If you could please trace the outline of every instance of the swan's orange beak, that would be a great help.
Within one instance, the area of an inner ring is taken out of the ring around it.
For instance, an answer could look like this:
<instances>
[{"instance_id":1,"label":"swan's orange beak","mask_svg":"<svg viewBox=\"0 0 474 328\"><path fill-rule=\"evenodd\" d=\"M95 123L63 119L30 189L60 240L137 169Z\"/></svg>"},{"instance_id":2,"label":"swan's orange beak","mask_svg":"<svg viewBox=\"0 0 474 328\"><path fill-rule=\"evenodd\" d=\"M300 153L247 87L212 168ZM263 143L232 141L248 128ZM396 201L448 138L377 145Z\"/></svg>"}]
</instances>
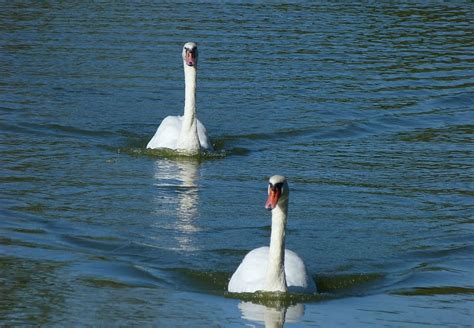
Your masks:
<instances>
[{"instance_id":1,"label":"swan's orange beak","mask_svg":"<svg viewBox=\"0 0 474 328\"><path fill-rule=\"evenodd\" d=\"M185 59L186 65L193 67L196 67L197 65L197 49L195 48L191 50L186 49L185 55Z\"/></svg>"},{"instance_id":2,"label":"swan's orange beak","mask_svg":"<svg viewBox=\"0 0 474 328\"><path fill-rule=\"evenodd\" d=\"M265 207L267 210L271 210L275 208L277 204L281 194L281 189L275 187L269 186L269 193L268 198L266 202Z\"/></svg>"}]
</instances>

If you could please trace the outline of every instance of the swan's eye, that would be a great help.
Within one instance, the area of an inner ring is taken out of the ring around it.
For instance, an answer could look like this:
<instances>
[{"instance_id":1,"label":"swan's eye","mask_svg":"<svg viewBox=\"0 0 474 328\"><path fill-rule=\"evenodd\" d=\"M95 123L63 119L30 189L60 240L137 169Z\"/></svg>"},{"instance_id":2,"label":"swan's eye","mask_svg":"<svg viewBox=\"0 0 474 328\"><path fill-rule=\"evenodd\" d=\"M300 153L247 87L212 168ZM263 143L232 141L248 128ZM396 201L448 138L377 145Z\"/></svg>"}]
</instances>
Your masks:
<instances>
[{"instance_id":1,"label":"swan's eye","mask_svg":"<svg viewBox=\"0 0 474 328\"><path fill-rule=\"evenodd\" d=\"M187 55L191 55L192 58L196 58L197 56L197 48L189 49L185 47L184 49Z\"/></svg>"},{"instance_id":2,"label":"swan's eye","mask_svg":"<svg viewBox=\"0 0 474 328\"><path fill-rule=\"evenodd\" d=\"M277 183L273 185L272 183L269 183L269 191L270 189L274 190L278 190L281 191L283 186L283 183Z\"/></svg>"},{"instance_id":3,"label":"swan's eye","mask_svg":"<svg viewBox=\"0 0 474 328\"><path fill-rule=\"evenodd\" d=\"M275 188L281 191L283 186L283 183L278 183L274 185Z\"/></svg>"}]
</instances>

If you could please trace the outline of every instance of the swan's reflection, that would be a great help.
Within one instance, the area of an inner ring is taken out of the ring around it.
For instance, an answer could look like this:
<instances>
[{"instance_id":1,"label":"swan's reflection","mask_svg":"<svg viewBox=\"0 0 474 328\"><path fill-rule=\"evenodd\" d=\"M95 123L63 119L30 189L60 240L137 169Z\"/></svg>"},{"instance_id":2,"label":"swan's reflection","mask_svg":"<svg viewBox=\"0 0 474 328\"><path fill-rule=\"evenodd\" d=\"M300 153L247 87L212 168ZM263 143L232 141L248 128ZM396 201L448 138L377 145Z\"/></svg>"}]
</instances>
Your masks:
<instances>
[{"instance_id":1,"label":"swan's reflection","mask_svg":"<svg viewBox=\"0 0 474 328\"><path fill-rule=\"evenodd\" d=\"M194 222L198 214L197 207L199 202L197 189L198 163L195 159L182 159L171 161L172 160L162 159L155 162L155 186L164 190L155 199L159 206L160 212L167 211L166 216L171 218L172 221L165 224L165 228L169 228L178 231L175 235L178 245L177 249L184 250L195 250L192 237L199 229Z\"/></svg>"},{"instance_id":2,"label":"swan's reflection","mask_svg":"<svg viewBox=\"0 0 474 328\"><path fill-rule=\"evenodd\" d=\"M263 323L266 328L272 327L273 328L280 328L284 326L285 322L293 323L298 322L304 313L304 305L300 303L291 306L283 305L268 306L259 304L255 304L251 302L245 302L241 301L238 306L242 314L242 318L251 321Z\"/></svg>"}]
</instances>

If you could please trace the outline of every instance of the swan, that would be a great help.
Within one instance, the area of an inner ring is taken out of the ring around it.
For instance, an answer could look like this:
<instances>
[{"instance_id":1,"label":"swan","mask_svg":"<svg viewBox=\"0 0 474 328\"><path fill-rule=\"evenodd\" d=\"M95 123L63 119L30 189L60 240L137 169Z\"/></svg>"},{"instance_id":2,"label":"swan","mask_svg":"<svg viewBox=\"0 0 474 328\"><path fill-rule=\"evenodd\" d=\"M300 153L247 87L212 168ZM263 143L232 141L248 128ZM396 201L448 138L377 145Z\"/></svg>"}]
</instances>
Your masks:
<instances>
[{"instance_id":1,"label":"swan","mask_svg":"<svg viewBox=\"0 0 474 328\"><path fill-rule=\"evenodd\" d=\"M162 121L155 134L147 145L147 149L168 148L180 152L187 155L196 155L200 153L202 149L212 151L212 145L208 137L206 127L196 118L196 83L198 56L198 51L197 44L193 42L186 42L183 47L182 54L185 78L185 103L183 116L168 116Z\"/></svg>"},{"instance_id":2,"label":"swan","mask_svg":"<svg viewBox=\"0 0 474 328\"><path fill-rule=\"evenodd\" d=\"M285 228L287 220L289 193L288 183L285 177L278 175L274 175L269 179L268 192L268 198L265 205L265 208L272 211L272 220L270 246L257 248L249 252L245 257L231 278L228 285L228 291L234 293L252 293L257 291L276 292L315 293L317 290L314 280L309 276L305 265L302 259L294 252L285 248Z\"/></svg>"}]
</instances>

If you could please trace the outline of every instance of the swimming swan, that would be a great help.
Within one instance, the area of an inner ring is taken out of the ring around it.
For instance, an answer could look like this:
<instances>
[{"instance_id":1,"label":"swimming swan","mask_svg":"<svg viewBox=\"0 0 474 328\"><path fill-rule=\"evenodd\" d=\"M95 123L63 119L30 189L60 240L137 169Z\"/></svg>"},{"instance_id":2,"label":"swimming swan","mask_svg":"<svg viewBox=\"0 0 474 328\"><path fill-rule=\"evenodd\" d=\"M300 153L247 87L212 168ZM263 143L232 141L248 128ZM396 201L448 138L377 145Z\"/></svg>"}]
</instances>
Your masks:
<instances>
[{"instance_id":1,"label":"swimming swan","mask_svg":"<svg viewBox=\"0 0 474 328\"><path fill-rule=\"evenodd\" d=\"M147 145L147 149L168 148L180 152L186 155L196 155L200 153L202 149L212 151L212 145L207 135L206 127L196 118L196 84L198 53L197 44L193 42L184 43L182 54L185 78L185 103L183 116L168 116L162 121L155 134Z\"/></svg>"},{"instance_id":2,"label":"swimming swan","mask_svg":"<svg viewBox=\"0 0 474 328\"><path fill-rule=\"evenodd\" d=\"M288 184L285 177L277 175L273 175L269 180L268 193L268 199L265 206L267 209L272 211L272 220L270 246L257 248L249 252L245 257L231 278L228 287L228 292L239 293L252 293L257 291L276 292L316 293L316 286L314 281L308 274L303 260L294 252L285 248L285 228L287 220L289 192Z\"/></svg>"}]
</instances>

